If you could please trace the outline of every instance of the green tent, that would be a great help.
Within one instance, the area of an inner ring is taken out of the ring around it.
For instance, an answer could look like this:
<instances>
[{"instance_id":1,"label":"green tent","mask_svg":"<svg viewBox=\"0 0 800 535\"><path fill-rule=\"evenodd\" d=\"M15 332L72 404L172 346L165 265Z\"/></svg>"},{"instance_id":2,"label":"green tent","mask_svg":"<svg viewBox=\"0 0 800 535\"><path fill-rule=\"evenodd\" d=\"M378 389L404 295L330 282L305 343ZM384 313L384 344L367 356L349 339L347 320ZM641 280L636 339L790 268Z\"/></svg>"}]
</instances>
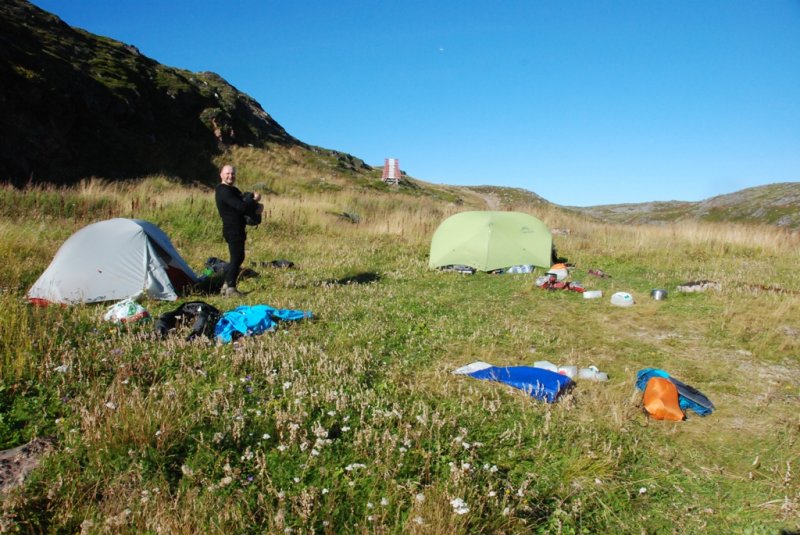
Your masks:
<instances>
[{"instance_id":1,"label":"green tent","mask_svg":"<svg viewBox=\"0 0 800 535\"><path fill-rule=\"evenodd\" d=\"M434 233L431 244L429 266L435 268L452 265L465 265L480 271L491 271L518 265L550 266L552 245L552 236L548 227L538 219L528 214L517 212L493 211L470 211L456 214L443 221Z\"/></svg>"}]
</instances>

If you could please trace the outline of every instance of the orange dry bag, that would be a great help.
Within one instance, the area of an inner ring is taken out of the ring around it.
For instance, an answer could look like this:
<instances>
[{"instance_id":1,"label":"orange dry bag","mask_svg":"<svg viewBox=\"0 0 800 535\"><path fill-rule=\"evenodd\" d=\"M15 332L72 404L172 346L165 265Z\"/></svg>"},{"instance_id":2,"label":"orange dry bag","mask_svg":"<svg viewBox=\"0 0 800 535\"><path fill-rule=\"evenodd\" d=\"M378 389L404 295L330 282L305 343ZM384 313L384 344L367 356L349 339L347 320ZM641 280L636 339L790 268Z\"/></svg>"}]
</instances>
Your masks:
<instances>
[{"instance_id":1,"label":"orange dry bag","mask_svg":"<svg viewBox=\"0 0 800 535\"><path fill-rule=\"evenodd\" d=\"M667 378L657 377L653 377L648 381L644 391L643 400L644 407L648 414L654 418L659 420L682 421L685 417L680 407L677 388L675 384Z\"/></svg>"}]
</instances>

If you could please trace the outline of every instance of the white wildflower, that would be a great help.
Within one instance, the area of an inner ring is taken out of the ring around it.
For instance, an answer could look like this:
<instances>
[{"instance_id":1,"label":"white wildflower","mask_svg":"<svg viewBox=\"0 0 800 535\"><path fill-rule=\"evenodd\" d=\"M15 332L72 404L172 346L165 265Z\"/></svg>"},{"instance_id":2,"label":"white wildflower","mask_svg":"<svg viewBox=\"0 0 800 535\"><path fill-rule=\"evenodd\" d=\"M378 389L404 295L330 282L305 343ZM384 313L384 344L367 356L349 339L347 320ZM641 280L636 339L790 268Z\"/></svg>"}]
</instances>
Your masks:
<instances>
[{"instance_id":1,"label":"white wildflower","mask_svg":"<svg viewBox=\"0 0 800 535\"><path fill-rule=\"evenodd\" d=\"M382 497L380 502L381 506L387 506L389 503L388 499L384 497Z\"/></svg>"},{"instance_id":2,"label":"white wildflower","mask_svg":"<svg viewBox=\"0 0 800 535\"><path fill-rule=\"evenodd\" d=\"M62 364L62 365L55 367L54 370L55 371L59 373L65 373L68 371L69 367L70 366L66 364Z\"/></svg>"},{"instance_id":3,"label":"white wildflower","mask_svg":"<svg viewBox=\"0 0 800 535\"><path fill-rule=\"evenodd\" d=\"M416 524L421 525L424 523L422 517L418 516L416 516L413 520Z\"/></svg>"},{"instance_id":4,"label":"white wildflower","mask_svg":"<svg viewBox=\"0 0 800 535\"><path fill-rule=\"evenodd\" d=\"M346 466L345 469L347 471L352 471L358 468L365 468L365 465L361 463L353 463L351 464Z\"/></svg>"},{"instance_id":5,"label":"white wildflower","mask_svg":"<svg viewBox=\"0 0 800 535\"><path fill-rule=\"evenodd\" d=\"M425 498L424 494L421 493L417 493L415 497L416 502L421 503L425 502Z\"/></svg>"},{"instance_id":6,"label":"white wildflower","mask_svg":"<svg viewBox=\"0 0 800 535\"><path fill-rule=\"evenodd\" d=\"M109 401L105 403L105 406L109 409L114 410L118 407L117 406L113 401Z\"/></svg>"},{"instance_id":7,"label":"white wildflower","mask_svg":"<svg viewBox=\"0 0 800 535\"><path fill-rule=\"evenodd\" d=\"M321 492L324 495L328 493L329 491L329 489L327 488L323 488Z\"/></svg>"},{"instance_id":8,"label":"white wildflower","mask_svg":"<svg viewBox=\"0 0 800 535\"><path fill-rule=\"evenodd\" d=\"M490 497L494 497L496 496L496 492L492 490L493 491L489 491L488 496Z\"/></svg>"},{"instance_id":9,"label":"white wildflower","mask_svg":"<svg viewBox=\"0 0 800 535\"><path fill-rule=\"evenodd\" d=\"M269 434L268 433L264 433L262 436L262 440L267 440L271 438Z\"/></svg>"},{"instance_id":10,"label":"white wildflower","mask_svg":"<svg viewBox=\"0 0 800 535\"><path fill-rule=\"evenodd\" d=\"M644 494L648 491L647 487L641 487L638 492L640 496Z\"/></svg>"},{"instance_id":11,"label":"white wildflower","mask_svg":"<svg viewBox=\"0 0 800 535\"><path fill-rule=\"evenodd\" d=\"M450 501L451 506L453 507L453 511L457 514L462 515L468 513L469 509L465 502L460 498L455 498Z\"/></svg>"}]
</instances>

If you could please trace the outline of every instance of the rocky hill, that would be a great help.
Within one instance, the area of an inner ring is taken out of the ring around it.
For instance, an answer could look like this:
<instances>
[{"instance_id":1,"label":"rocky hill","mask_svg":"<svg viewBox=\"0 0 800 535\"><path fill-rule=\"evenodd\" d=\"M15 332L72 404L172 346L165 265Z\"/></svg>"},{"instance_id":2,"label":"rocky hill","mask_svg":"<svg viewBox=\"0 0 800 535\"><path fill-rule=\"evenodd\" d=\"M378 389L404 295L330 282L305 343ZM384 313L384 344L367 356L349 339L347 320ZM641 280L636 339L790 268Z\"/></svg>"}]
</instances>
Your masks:
<instances>
[{"instance_id":1,"label":"rocky hill","mask_svg":"<svg viewBox=\"0 0 800 535\"><path fill-rule=\"evenodd\" d=\"M268 115L257 102L212 72L195 73L162 65L140 53L136 47L71 27L58 18L23 0L1 0L0 5L0 130L0 181L68 184L87 177L125 178L156 174L180 177L185 180L206 180L217 175L211 159L232 145L261 147L266 144L303 145Z\"/></svg>"},{"instance_id":2,"label":"rocky hill","mask_svg":"<svg viewBox=\"0 0 800 535\"><path fill-rule=\"evenodd\" d=\"M716 221L769 224L792 229L800 228L800 182L790 182L773 184L749 188L732 193L713 197L699 202L678 201L607 205L583 208L570 208L595 218L609 222L634 224L641 223L662 223L689 220Z\"/></svg>"}]
</instances>

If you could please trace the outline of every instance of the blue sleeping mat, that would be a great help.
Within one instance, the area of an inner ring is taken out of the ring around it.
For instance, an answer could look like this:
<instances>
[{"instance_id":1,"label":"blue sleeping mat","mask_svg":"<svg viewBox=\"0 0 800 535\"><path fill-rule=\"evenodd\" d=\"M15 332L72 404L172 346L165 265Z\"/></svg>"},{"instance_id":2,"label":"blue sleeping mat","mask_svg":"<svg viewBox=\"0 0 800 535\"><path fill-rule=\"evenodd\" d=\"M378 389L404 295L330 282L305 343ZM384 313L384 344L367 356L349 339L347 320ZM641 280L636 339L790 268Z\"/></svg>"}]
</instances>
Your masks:
<instances>
[{"instance_id":1,"label":"blue sleeping mat","mask_svg":"<svg viewBox=\"0 0 800 535\"><path fill-rule=\"evenodd\" d=\"M492 366L467 374L473 378L500 382L524 391L533 397L551 403L555 402L559 396L574 385L573 381L566 376L544 369L526 366L518 366L504 367Z\"/></svg>"}]
</instances>

